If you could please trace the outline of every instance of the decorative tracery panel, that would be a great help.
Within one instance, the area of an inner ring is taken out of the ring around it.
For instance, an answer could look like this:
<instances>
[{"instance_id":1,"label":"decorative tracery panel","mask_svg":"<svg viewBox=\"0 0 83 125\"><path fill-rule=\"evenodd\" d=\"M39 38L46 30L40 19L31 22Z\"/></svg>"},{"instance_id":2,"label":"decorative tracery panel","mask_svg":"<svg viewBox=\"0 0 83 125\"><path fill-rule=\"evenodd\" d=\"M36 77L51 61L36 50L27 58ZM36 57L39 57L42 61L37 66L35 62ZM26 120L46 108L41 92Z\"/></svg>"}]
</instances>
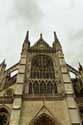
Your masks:
<instances>
[{"instance_id":1,"label":"decorative tracery panel","mask_svg":"<svg viewBox=\"0 0 83 125\"><path fill-rule=\"evenodd\" d=\"M44 80L41 81L40 80L32 80L28 82L28 84L24 87L27 88L27 85L29 85L28 87L29 87L29 92L28 89L27 89L27 93L32 95L33 94L33 95L45 95L46 96L46 95L53 95L57 93L57 87L56 84L54 80L53 81L51 80L51 81L47 81L47 80L44 81ZM25 89L26 90L26 89Z\"/></svg>"},{"instance_id":2,"label":"decorative tracery panel","mask_svg":"<svg viewBox=\"0 0 83 125\"><path fill-rule=\"evenodd\" d=\"M31 67L31 73L30 77L32 78L36 78L43 79L43 78L48 79L54 79L55 77L53 63L51 57L46 55L36 55L38 56L34 56L32 60Z\"/></svg>"}]
</instances>

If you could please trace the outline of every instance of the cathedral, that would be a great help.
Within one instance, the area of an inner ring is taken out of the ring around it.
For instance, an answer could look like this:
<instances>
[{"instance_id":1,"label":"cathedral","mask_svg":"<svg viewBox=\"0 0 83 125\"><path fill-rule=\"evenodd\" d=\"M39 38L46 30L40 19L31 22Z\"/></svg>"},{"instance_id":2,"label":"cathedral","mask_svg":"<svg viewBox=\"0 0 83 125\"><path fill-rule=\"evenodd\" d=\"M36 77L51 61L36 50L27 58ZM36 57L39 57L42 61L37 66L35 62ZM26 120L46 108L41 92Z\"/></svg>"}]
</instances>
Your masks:
<instances>
[{"instance_id":1,"label":"cathedral","mask_svg":"<svg viewBox=\"0 0 83 125\"><path fill-rule=\"evenodd\" d=\"M41 33L39 38L35 43L35 44L31 46L30 43L29 36L29 32L27 32L26 36L23 43L19 62L18 62L8 69L6 69L6 65L4 60L0 65L0 125L83 125L83 68L81 64L79 64L79 66L78 70L74 68L65 62L65 60L63 50L59 40L56 34L56 32L54 32L54 36L53 45L49 47L48 43L43 39L43 37ZM74 78L70 77L72 72L75 76Z\"/></svg>"}]
</instances>

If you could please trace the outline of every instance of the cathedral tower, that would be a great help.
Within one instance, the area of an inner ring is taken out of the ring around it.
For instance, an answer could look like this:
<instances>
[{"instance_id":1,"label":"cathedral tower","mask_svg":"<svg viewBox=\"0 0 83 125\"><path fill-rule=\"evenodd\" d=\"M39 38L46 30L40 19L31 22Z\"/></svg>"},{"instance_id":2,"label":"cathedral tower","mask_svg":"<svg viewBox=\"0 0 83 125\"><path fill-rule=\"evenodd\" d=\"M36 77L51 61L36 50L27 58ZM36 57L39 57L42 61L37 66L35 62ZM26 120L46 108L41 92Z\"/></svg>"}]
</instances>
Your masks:
<instances>
[{"instance_id":1,"label":"cathedral tower","mask_svg":"<svg viewBox=\"0 0 83 125\"><path fill-rule=\"evenodd\" d=\"M54 40L53 45L54 46L50 47L43 38L42 34L40 34L40 38L37 41L33 46L30 46L29 36L29 32L27 32L22 48L21 57L20 56L20 61L9 69L5 71L5 81L6 86L2 83L3 84L2 89L0 93L0 119L3 119L3 121L1 125L81 125L80 116L76 100L75 99L75 94L72 83L67 65L65 62L64 56L61 44L57 37L56 33L54 31ZM11 76L11 73L15 71L17 71L15 75ZM4 117L2 118L2 114L3 114Z\"/></svg>"}]
</instances>

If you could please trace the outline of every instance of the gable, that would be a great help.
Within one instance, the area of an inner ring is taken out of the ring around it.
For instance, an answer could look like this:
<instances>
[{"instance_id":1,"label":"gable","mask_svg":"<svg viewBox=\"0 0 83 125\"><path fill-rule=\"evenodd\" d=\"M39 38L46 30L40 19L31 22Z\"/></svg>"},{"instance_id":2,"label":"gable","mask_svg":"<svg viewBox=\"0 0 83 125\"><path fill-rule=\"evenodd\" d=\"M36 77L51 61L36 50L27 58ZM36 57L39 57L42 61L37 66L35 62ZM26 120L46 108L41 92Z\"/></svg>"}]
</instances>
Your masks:
<instances>
[{"instance_id":1,"label":"gable","mask_svg":"<svg viewBox=\"0 0 83 125\"><path fill-rule=\"evenodd\" d=\"M39 111L39 112L36 113L36 114L31 121L30 124L31 125L35 122L34 121L38 119L39 117L44 115L45 117L45 115L52 119L56 124L60 125L59 121L58 120L49 110L44 104Z\"/></svg>"},{"instance_id":2,"label":"gable","mask_svg":"<svg viewBox=\"0 0 83 125\"><path fill-rule=\"evenodd\" d=\"M31 49L35 49L44 50L51 49L51 47L47 44L43 38L40 38L31 48Z\"/></svg>"}]
</instances>

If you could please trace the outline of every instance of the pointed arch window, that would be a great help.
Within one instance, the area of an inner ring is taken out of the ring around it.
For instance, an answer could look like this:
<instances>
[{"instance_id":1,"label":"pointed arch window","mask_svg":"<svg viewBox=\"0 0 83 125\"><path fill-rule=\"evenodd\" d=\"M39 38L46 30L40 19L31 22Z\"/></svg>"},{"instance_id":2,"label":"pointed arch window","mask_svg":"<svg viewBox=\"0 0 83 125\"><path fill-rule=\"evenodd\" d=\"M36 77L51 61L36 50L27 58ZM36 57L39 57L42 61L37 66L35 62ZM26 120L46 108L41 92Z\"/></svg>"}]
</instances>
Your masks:
<instances>
[{"instance_id":1,"label":"pointed arch window","mask_svg":"<svg viewBox=\"0 0 83 125\"><path fill-rule=\"evenodd\" d=\"M38 56L34 56L32 59L31 68L31 72L30 77L33 78L38 78L41 79L39 78L44 79L42 78L49 79L54 79L55 77L54 71L53 62L50 56L46 55L36 55Z\"/></svg>"},{"instance_id":2,"label":"pointed arch window","mask_svg":"<svg viewBox=\"0 0 83 125\"><path fill-rule=\"evenodd\" d=\"M47 85L47 94L52 94L53 88L53 86L51 82L50 81Z\"/></svg>"},{"instance_id":3,"label":"pointed arch window","mask_svg":"<svg viewBox=\"0 0 83 125\"><path fill-rule=\"evenodd\" d=\"M38 94L39 92L39 85L36 80L34 84L33 83L33 88L34 94Z\"/></svg>"},{"instance_id":4,"label":"pointed arch window","mask_svg":"<svg viewBox=\"0 0 83 125\"><path fill-rule=\"evenodd\" d=\"M58 93L57 92L57 87L55 82L54 87L54 94Z\"/></svg>"},{"instance_id":5,"label":"pointed arch window","mask_svg":"<svg viewBox=\"0 0 83 125\"><path fill-rule=\"evenodd\" d=\"M29 83L29 94L32 94L32 83Z\"/></svg>"},{"instance_id":6,"label":"pointed arch window","mask_svg":"<svg viewBox=\"0 0 83 125\"><path fill-rule=\"evenodd\" d=\"M46 94L46 85L43 81L40 85L40 94Z\"/></svg>"}]
</instances>

